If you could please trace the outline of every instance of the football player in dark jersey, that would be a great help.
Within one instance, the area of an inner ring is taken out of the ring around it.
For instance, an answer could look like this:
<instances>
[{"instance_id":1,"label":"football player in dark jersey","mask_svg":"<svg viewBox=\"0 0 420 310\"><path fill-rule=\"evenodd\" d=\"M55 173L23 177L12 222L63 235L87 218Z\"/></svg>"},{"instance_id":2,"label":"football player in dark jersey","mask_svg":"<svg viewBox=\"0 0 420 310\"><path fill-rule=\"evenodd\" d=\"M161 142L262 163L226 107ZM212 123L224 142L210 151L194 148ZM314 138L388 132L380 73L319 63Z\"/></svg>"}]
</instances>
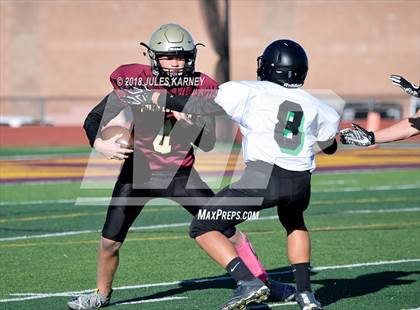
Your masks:
<instances>
[{"instance_id":1,"label":"football player in dark jersey","mask_svg":"<svg viewBox=\"0 0 420 310\"><path fill-rule=\"evenodd\" d=\"M379 143L387 143L406 139L419 134L420 132L420 110L412 117L406 118L389 127L384 128L376 131L369 131L356 124L352 124L352 128L346 128L341 131L341 142L344 144L351 144L359 146L367 146ZM408 81L401 76L397 75L391 75L390 79L394 85L396 85L403 89L408 94L420 98L420 94L419 87Z\"/></svg>"},{"instance_id":2,"label":"football player in dark jersey","mask_svg":"<svg viewBox=\"0 0 420 310\"><path fill-rule=\"evenodd\" d=\"M125 160L114 189L102 233L98 256L97 290L93 293L81 295L68 302L70 309L92 309L107 306L111 298L113 278L119 264L119 250L123 243L130 227L148 201L156 197L169 198L181 204L192 216L215 194L200 177L193 167L195 156L191 143L205 151L213 149L215 142L215 121L213 116L195 116L191 118L183 113L161 109L155 105L145 105L140 109L133 110L134 144L134 151L117 144L115 138L106 140L101 139L100 129L123 110L131 107L125 103L125 90L134 88L138 85L145 85L152 89L166 91L172 94L185 95L210 96L219 84L206 75L194 70L197 46L188 31L175 24L163 25L152 34L149 45L142 43L146 48L151 62L151 66L139 64L122 65L111 74L111 80L114 90L99 103L87 116L84 126L91 146L108 158ZM294 298L295 290L292 286L274 281L269 281L267 275L245 235L234 228L230 228L224 232L234 245L238 254L255 276L270 283L275 300L288 301ZM137 95L131 91L134 101Z\"/></svg>"}]
</instances>

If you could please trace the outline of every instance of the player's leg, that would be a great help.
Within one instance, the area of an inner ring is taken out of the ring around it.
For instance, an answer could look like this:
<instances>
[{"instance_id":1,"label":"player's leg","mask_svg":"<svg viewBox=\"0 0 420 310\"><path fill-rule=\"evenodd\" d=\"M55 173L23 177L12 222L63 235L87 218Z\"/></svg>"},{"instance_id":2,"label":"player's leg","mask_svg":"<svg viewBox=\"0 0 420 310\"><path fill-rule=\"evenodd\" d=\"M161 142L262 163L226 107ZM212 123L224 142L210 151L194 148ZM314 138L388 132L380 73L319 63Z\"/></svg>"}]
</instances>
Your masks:
<instances>
[{"instance_id":1,"label":"player's leg","mask_svg":"<svg viewBox=\"0 0 420 310\"><path fill-rule=\"evenodd\" d=\"M97 274L96 285L99 292L105 296L109 296L111 292L112 288L112 284L114 276L119 264L119 250L122 245L122 242L118 242L104 237L101 237L100 243L98 251L97 264Z\"/></svg>"},{"instance_id":2,"label":"player's leg","mask_svg":"<svg viewBox=\"0 0 420 310\"><path fill-rule=\"evenodd\" d=\"M221 218L213 220L209 220L205 218L201 218L197 214L193 219L190 228L190 236L194 238L199 245L209 256L226 270L232 277L236 281L238 286L233 295L226 303L222 305L221 309L225 310L230 309L241 309L251 302L260 302L268 298L269 289L265 283L253 275L243 260L239 257L233 244L222 232L238 224L244 220L240 217L228 220ZM215 214L219 213L221 217L229 212L235 212L239 214L246 212L250 212L259 211L253 206L231 205L232 200L238 197L241 193L231 189L223 190L224 198L217 195L210 200L208 206L203 208L207 214ZM232 194L232 196L227 195Z\"/></svg>"},{"instance_id":3,"label":"player's leg","mask_svg":"<svg viewBox=\"0 0 420 310\"><path fill-rule=\"evenodd\" d=\"M282 178L283 174L287 175L290 173L277 167L272 171L273 167L265 163L257 162L248 165L240 181L223 190L210 200L207 208L209 212L217 212L218 210L239 212L243 213L248 212L254 212L274 206L282 199L288 201L290 198L289 187L289 183L286 178ZM195 237L198 244L217 262L227 270L238 283L238 289L233 296L223 307L223 309L233 309L241 307L251 301L258 300L258 296L255 300L256 291L261 288L261 283L255 283L255 279L251 278L250 273L241 259L236 256L231 246L220 232L232 225L236 225L242 221L237 219L228 221L221 219L207 221L201 220L196 216L191 224L190 231L191 237ZM278 282L279 285L273 287L279 300L290 300L294 298L295 290L292 286Z\"/></svg>"},{"instance_id":4,"label":"player's leg","mask_svg":"<svg viewBox=\"0 0 420 310\"><path fill-rule=\"evenodd\" d=\"M310 174L305 175L304 172L302 175L294 178L290 178L290 183L292 187L292 200L287 204L279 205L278 209L278 213L280 221L286 230L287 234L287 251L290 264L294 275L297 288L297 298L298 303L302 309L321 309L321 305L316 299L312 292L310 282L310 264L311 244L309 234L304 222L303 212L308 206L310 198Z\"/></svg>"},{"instance_id":5,"label":"player's leg","mask_svg":"<svg viewBox=\"0 0 420 310\"><path fill-rule=\"evenodd\" d=\"M198 210L208 202L208 199L214 196L214 192L210 188L201 178L195 169L191 169L191 172L187 174L182 174L176 177L176 181L174 184L174 192L175 200L185 207L184 208L194 216L198 213ZM230 228L222 234L228 237L230 241L234 246L237 253L255 277L259 278L263 281L267 281L268 277L267 273L263 267L251 243L247 238L246 234L234 228Z\"/></svg>"},{"instance_id":6,"label":"player's leg","mask_svg":"<svg viewBox=\"0 0 420 310\"><path fill-rule=\"evenodd\" d=\"M98 251L97 264L97 288L95 292L91 294L80 295L68 303L69 308L74 309L93 309L107 306L110 300L112 291L112 284L114 276L119 264L119 250L123 243L127 234L129 228L143 208L145 201L139 202L139 205L134 205L132 199L141 199L141 196L148 196L138 190L133 190L132 184L117 182L114 188L111 204L108 209L106 220L102 231L102 235Z\"/></svg>"},{"instance_id":7,"label":"player's leg","mask_svg":"<svg viewBox=\"0 0 420 310\"><path fill-rule=\"evenodd\" d=\"M248 238L245 233L237 229L235 235L228 240L233 244L238 255L244 262L254 276L260 279L264 282L268 280L268 275L257 255L257 254Z\"/></svg>"},{"instance_id":8,"label":"player's leg","mask_svg":"<svg viewBox=\"0 0 420 310\"><path fill-rule=\"evenodd\" d=\"M274 194L266 188L270 186L268 180L270 179L271 169L267 171L259 171L259 169L254 169L253 165L248 165L241 180L224 189L214 197L210 199L208 205L201 210L201 218L200 214L194 217L190 227L190 236L196 239L197 243L206 251L209 256L224 268L237 281L238 286L234 294L222 307L222 309L240 309L250 302L259 302L267 298L269 291L268 287L261 280L254 277L243 261L238 255L234 247L231 243L221 232L246 220L246 216L259 211L266 207L274 206L276 201L267 196ZM202 217L204 210L206 214L210 214L211 218Z\"/></svg>"}]
</instances>

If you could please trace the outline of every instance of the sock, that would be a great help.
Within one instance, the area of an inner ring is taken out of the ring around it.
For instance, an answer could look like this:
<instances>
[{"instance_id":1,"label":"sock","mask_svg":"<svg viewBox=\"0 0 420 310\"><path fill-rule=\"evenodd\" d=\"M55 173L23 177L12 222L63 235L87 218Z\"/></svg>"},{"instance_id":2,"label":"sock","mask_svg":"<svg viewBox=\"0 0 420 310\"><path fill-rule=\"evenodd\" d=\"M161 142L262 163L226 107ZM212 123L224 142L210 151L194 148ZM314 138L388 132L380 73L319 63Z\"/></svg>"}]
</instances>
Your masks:
<instances>
[{"instance_id":1,"label":"sock","mask_svg":"<svg viewBox=\"0 0 420 310\"><path fill-rule=\"evenodd\" d=\"M264 282L268 280L268 276L266 272L258 258L251 244L247 238L245 234L241 233L241 240L240 244L235 246L235 248L239 256L246 265L252 274L257 278L258 278Z\"/></svg>"},{"instance_id":2,"label":"sock","mask_svg":"<svg viewBox=\"0 0 420 310\"><path fill-rule=\"evenodd\" d=\"M310 277L310 263L308 262L306 263L292 264L291 266L294 275L298 293L302 292L307 291L311 292Z\"/></svg>"},{"instance_id":3,"label":"sock","mask_svg":"<svg viewBox=\"0 0 420 310\"><path fill-rule=\"evenodd\" d=\"M101 292L100 292L99 288L96 288L95 293L99 295L101 303L104 304L109 302L111 298L111 293L112 295L113 290L111 289L108 295L106 295Z\"/></svg>"},{"instance_id":4,"label":"sock","mask_svg":"<svg viewBox=\"0 0 420 310\"><path fill-rule=\"evenodd\" d=\"M254 279L254 277L240 257L235 257L231 262L230 261L226 267L226 271L230 274L235 281L250 281Z\"/></svg>"}]
</instances>

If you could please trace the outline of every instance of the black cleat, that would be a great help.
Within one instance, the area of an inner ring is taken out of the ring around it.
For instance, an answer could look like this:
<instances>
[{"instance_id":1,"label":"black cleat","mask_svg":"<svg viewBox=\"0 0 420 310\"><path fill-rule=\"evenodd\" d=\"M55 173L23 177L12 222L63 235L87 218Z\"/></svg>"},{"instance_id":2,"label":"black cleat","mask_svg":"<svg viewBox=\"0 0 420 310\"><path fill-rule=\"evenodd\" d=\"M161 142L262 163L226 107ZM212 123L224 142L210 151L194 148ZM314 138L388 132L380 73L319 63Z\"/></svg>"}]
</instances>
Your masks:
<instances>
[{"instance_id":1,"label":"black cleat","mask_svg":"<svg viewBox=\"0 0 420 310\"><path fill-rule=\"evenodd\" d=\"M220 308L220 310L243 310L249 304L253 302L259 303L267 299L270 292L269 288L259 279L255 279L250 281L239 281L236 289L232 297L224 304Z\"/></svg>"},{"instance_id":2,"label":"black cleat","mask_svg":"<svg viewBox=\"0 0 420 310\"><path fill-rule=\"evenodd\" d=\"M273 302L287 302L294 301L296 297L296 290L294 286L288 284L273 280L268 279L265 283L269 287L270 291L270 295L268 299L268 301Z\"/></svg>"}]
</instances>

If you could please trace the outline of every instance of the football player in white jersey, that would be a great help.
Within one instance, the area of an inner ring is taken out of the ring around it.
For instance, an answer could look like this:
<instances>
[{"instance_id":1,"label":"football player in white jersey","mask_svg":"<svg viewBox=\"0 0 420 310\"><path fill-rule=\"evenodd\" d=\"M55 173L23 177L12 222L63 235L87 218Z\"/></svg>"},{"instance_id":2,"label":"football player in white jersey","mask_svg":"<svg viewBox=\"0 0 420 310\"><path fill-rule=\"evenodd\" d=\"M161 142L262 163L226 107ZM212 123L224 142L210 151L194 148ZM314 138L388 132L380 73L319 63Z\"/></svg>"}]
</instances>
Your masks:
<instances>
[{"instance_id":1,"label":"football player in white jersey","mask_svg":"<svg viewBox=\"0 0 420 310\"><path fill-rule=\"evenodd\" d=\"M333 154L338 146L335 139L340 118L336 111L300 88L303 84L308 70L308 61L304 49L296 42L289 40L278 40L271 43L258 59L258 81L233 81L221 84L213 100L204 101L201 97L166 95L144 91L137 92L134 102L142 104L152 101L169 109L191 114L220 114L225 113L238 123L243 136L242 146L246 169L240 180L223 189L203 207L201 214L194 217L190 227L190 236L195 239L199 245L237 281L238 286L233 295L220 309L242 309L251 302L261 302L267 298L270 290L260 280L254 277L240 258L229 241L221 232L244 221L250 213L259 211L266 208L277 207L278 216L287 233L287 245L288 255L297 285L297 301L302 310L322 309L312 292L310 284L310 237L304 222L303 213L309 204L311 172L315 169L314 148L317 143L326 154Z\"/></svg>"}]
</instances>

